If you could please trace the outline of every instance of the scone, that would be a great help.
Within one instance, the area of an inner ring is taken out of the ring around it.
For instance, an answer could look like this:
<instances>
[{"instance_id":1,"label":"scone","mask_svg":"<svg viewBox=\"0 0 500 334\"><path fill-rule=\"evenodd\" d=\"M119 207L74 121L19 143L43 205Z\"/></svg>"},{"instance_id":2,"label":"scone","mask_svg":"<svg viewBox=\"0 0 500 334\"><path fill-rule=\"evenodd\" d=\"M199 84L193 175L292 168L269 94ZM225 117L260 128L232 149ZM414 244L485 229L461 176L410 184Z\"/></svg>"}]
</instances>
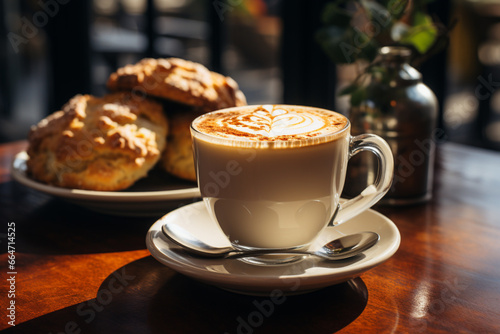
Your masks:
<instances>
[{"instance_id":1,"label":"scone","mask_svg":"<svg viewBox=\"0 0 500 334\"><path fill-rule=\"evenodd\" d=\"M208 111L247 104L245 97L233 79L211 71L201 64L177 58L156 59L146 58L137 63L124 66L110 75L106 86L112 91L132 91L162 98L179 103L204 109Z\"/></svg>"},{"instance_id":2,"label":"scone","mask_svg":"<svg viewBox=\"0 0 500 334\"><path fill-rule=\"evenodd\" d=\"M182 179L193 181L196 181L196 175L194 163L192 144L190 129L190 123L201 113L183 111L181 112L173 112L169 113L169 122L170 128L168 138L168 145L163 154L163 156L160 162L160 166L170 174Z\"/></svg>"},{"instance_id":3,"label":"scone","mask_svg":"<svg viewBox=\"0 0 500 334\"><path fill-rule=\"evenodd\" d=\"M64 106L62 111L57 111L41 121L31 129L29 136L28 161L27 160L28 173L35 179L48 184L62 187L92 190L113 191L127 188L139 179L147 175L148 171L157 163L166 145L166 138L168 130L168 121L163 112L162 105L155 101L127 93L113 93L100 98L89 95L76 95Z\"/></svg>"}]
</instances>

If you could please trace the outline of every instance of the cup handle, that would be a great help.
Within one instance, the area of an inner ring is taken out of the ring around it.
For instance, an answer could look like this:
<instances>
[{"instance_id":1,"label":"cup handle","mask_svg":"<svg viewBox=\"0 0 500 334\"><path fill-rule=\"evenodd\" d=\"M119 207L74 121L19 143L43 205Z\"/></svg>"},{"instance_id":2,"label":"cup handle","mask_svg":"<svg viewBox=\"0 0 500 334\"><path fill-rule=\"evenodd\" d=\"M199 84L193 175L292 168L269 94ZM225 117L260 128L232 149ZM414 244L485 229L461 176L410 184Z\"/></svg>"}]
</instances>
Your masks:
<instances>
[{"instance_id":1,"label":"cup handle","mask_svg":"<svg viewBox=\"0 0 500 334\"><path fill-rule=\"evenodd\" d=\"M392 152L387 142L379 136L372 134L364 134L357 136L351 136L349 148L349 159L358 153L364 151L368 151L372 153L377 157L378 163L378 169L377 176L374 183L366 187L358 196L339 204L335 215L331 221L334 226L339 225L369 208L380 200L389 190L392 183L394 167L394 162Z\"/></svg>"}]
</instances>

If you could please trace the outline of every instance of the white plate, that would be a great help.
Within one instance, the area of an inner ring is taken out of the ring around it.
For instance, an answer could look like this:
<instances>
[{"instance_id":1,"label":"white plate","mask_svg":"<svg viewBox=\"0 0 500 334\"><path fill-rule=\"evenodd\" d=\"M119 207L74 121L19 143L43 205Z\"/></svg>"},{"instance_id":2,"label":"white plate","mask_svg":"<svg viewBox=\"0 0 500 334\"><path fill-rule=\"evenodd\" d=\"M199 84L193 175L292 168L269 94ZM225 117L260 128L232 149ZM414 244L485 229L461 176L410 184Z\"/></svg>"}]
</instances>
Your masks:
<instances>
[{"instance_id":1,"label":"white plate","mask_svg":"<svg viewBox=\"0 0 500 334\"><path fill-rule=\"evenodd\" d=\"M11 174L14 179L20 183L26 186L41 192L61 198L65 200L87 208L94 211L115 215L132 216L160 216L178 206L181 200L196 198L200 196L199 190L194 182L183 181L173 177L162 171L156 170L151 171L147 178L142 179L128 189L123 191L96 191L76 189L70 189L52 186L35 181L28 177L26 163L28 156L25 152L21 152L16 155L12 165Z\"/></svg>"},{"instance_id":2,"label":"white plate","mask_svg":"<svg viewBox=\"0 0 500 334\"><path fill-rule=\"evenodd\" d=\"M208 215L203 202L197 202L172 211L153 224L146 237L146 244L153 257L163 264L180 273L206 283L228 290L244 294L265 295L272 293L294 294L303 293L344 282L356 277L389 259L398 249L400 242L400 234L394 223L386 217L372 210L368 210L347 222L336 227L329 227L325 229L312 245L311 249L317 248L329 241L343 235L364 231L376 231L380 236L379 242L374 246L355 258L341 261L326 261L313 256L307 257L300 262L292 264L276 266L262 266L252 265L237 259L202 258L190 255L168 240L161 232L161 226L166 223L180 225L206 242L215 246L225 246L229 244L223 233Z\"/></svg>"}]
</instances>

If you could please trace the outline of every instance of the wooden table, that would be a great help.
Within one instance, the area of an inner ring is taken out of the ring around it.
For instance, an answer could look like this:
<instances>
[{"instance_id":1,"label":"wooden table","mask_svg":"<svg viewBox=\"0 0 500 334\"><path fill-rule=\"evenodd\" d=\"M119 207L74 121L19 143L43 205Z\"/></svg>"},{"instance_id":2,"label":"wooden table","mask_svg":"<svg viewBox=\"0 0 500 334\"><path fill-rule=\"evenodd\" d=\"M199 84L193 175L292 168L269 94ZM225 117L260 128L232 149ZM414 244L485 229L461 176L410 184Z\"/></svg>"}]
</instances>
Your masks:
<instances>
[{"instance_id":1,"label":"wooden table","mask_svg":"<svg viewBox=\"0 0 500 334\"><path fill-rule=\"evenodd\" d=\"M156 218L126 218L101 215L32 190L14 182L9 175L9 167L15 153L25 148L24 141L0 145L0 184L1 262L0 327L7 333L303 333L490 333L500 333L500 154L453 144L444 144L439 147L433 200L427 204L399 208L375 207L396 223L402 235L401 247L391 259L352 281L303 295L286 297L285 301L263 316L256 306L263 298L235 294L209 286L178 274L153 259L145 247L145 234ZM15 275L8 275L7 230L10 222L15 224ZM10 304L15 301L15 327L9 326ZM16 280L14 285L9 285L11 276ZM15 297L9 297L9 291L14 291Z\"/></svg>"}]
</instances>

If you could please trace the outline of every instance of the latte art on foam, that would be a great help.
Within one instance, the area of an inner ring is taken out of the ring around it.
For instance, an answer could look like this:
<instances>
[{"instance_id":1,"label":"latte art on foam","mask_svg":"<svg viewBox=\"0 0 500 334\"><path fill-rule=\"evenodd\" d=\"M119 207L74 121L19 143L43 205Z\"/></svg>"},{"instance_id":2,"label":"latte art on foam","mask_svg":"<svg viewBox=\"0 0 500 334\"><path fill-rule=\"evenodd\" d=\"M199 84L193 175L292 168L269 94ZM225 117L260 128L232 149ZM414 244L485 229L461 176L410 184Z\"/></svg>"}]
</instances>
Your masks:
<instances>
[{"instance_id":1,"label":"latte art on foam","mask_svg":"<svg viewBox=\"0 0 500 334\"><path fill-rule=\"evenodd\" d=\"M345 127L348 120L342 115L332 112L310 107L304 107L277 105L264 105L262 106L251 106L232 109L228 109L207 114L196 120L192 126L200 132L222 138L230 138L257 141L285 141L299 139L307 139L337 132Z\"/></svg>"},{"instance_id":2,"label":"latte art on foam","mask_svg":"<svg viewBox=\"0 0 500 334\"><path fill-rule=\"evenodd\" d=\"M267 137L273 137L294 135L303 134L319 130L327 125L327 121L319 115L315 115L311 113L300 113L280 108L275 109L271 106L267 105L259 109L248 115L235 115L226 119L220 119L218 123L222 126L224 125L239 132Z\"/></svg>"}]
</instances>

